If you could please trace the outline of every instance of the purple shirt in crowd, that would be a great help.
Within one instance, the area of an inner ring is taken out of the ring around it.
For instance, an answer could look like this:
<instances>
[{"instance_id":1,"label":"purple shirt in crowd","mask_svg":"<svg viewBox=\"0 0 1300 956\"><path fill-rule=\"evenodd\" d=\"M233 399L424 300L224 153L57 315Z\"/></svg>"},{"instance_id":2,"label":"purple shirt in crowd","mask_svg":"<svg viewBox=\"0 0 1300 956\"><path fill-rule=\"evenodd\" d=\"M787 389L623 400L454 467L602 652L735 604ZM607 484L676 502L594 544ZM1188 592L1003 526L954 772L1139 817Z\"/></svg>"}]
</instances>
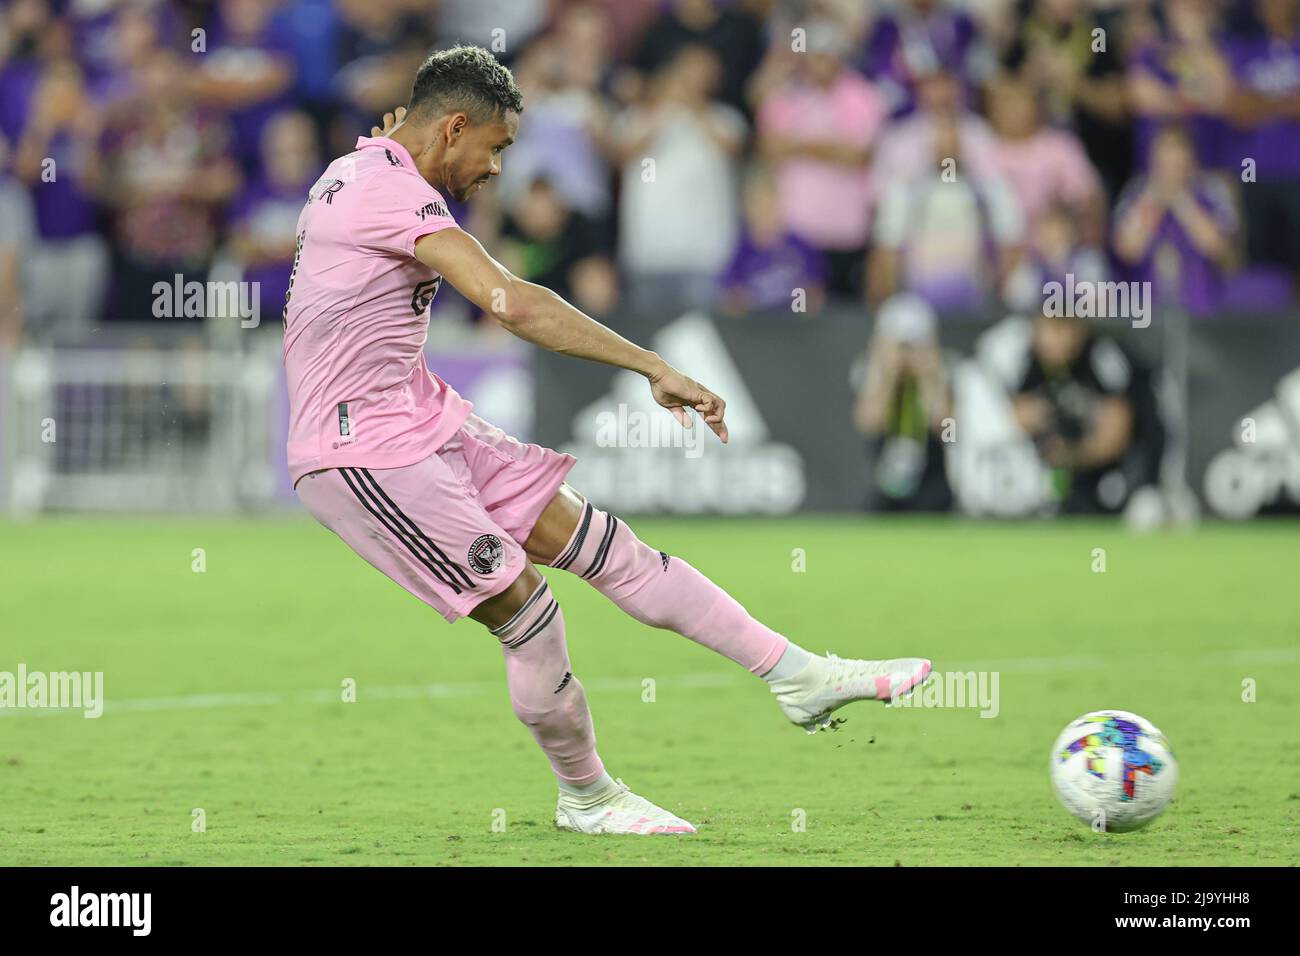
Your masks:
<instances>
[{"instance_id":1,"label":"purple shirt in crowd","mask_svg":"<svg viewBox=\"0 0 1300 956\"><path fill-rule=\"evenodd\" d=\"M1150 282L1156 306L1177 302L1194 315L1202 315L1216 310L1222 296L1222 277L1219 268L1195 248L1185 230L1172 213L1165 211L1143 261L1129 268L1127 278L1131 281ZM1200 207L1210 214L1221 230L1230 235L1237 231L1238 221L1231 197L1218 180L1210 176L1202 176L1192 188L1193 198ZM1121 222L1147 187L1147 177L1139 176L1128 184L1120 195L1114 217L1115 222Z\"/></svg>"},{"instance_id":2,"label":"purple shirt in crowd","mask_svg":"<svg viewBox=\"0 0 1300 956\"><path fill-rule=\"evenodd\" d=\"M22 59L0 66L0 131L9 142L11 148L15 148L26 125L35 91L40 82L41 70L39 63Z\"/></svg>"},{"instance_id":3,"label":"purple shirt in crowd","mask_svg":"<svg viewBox=\"0 0 1300 956\"><path fill-rule=\"evenodd\" d=\"M203 67L215 74L248 74L270 69L277 62L287 62L293 71L296 49L293 40L272 22L260 35L243 37L230 34L219 20L209 32ZM291 85L285 91L239 109L230 110L226 113L233 131L233 146L237 157L246 170L255 171L260 169L261 131L266 122L275 114L295 106Z\"/></svg>"},{"instance_id":4,"label":"purple shirt in crowd","mask_svg":"<svg viewBox=\"0 0 1300 956\"><path fill-rule=\"evenodd\" d=\"M972 84L967 69L967 60L977 38L974 22L963 12L941 7L924 17L909 9L902 9L881 18L871 33L864 56L858 64L859 68L879 86L888 98L891 115L896 118L910 113L915 107L915 85L918 78L939 69L951 71L960 78L967 103L971 102Z\"/></svg>"},{"instance_id":5,"label":"purple shirt in crowd","mask_svg":"<svg viewBox=\"0 0 1300 956\"><path fill-rule=\"evenodd\" d=\"M96 231L96 209L94 201L83 186L77 171L77 160L73 138L67 130L62 130L51 139L47 149L47 158L54 160L56 174L53 179L29 190L32 197L39 234L45 240L67 239Z\"/></svg>"},{"instance_id":6,"label":"purple shirt in crowd","mask_svg":"<svg viewBox=\"0 0 1300 956\"><path fill-rule=\"evenodd\" d=\"M790 310L793 290L820 286L825 283L826 269L820 253L792 234L785 233L771 246L759 246L746 228L720 283L725 291L738 291L746 297L746 306L757 311Z\"/></svg>"},{"instance_id":7,"label":"purple shirt in crowd","mask_svg":"<svg viewBox=\"0 0 1300 956\"><path fill-rule=\"evenodd\" d=\"M1265 36L1232 40L1225 44L1228 60L1234 75L1240 83L1264 97L1276 100L1300 98L1300 31L1288 41L1278 40ZM1239 168L1241 159L1249 157L1255 159L1258 178L1262 181L1268 178L1300 179L1300 120L1273 120L1236 134L1234 165Z\"/></svg>"},{"instance_id":8,"label":"purple shirt in crowd","mask_svg":"<svg viewBox=\"0 0 1300 956\"><path fill-rule=\"evenodd\" d=\"M1191 137L1198 161L1203 168L1219 168L1233 163L1226 125L1218 118L1204 114L1193 113L1183 118L1183 122ZM1180 82L1179 68L1180 50L1177 43L1169 41L1157 41L1143 45L1134 56L1134 65L1143 68L1171 92L1178 94ZM1141 170L1149 169L1149 153L1156 134L1167 118L1138 115L1134 120L1136 162Z\"/></svg>"},{"instance_id":9,"label":"purple shirt in crowd","mask_svg":"<svg viewBox=\"0 0 1300 956\"><path fill-rule=\"evenodd\" d=\"M252 183L232 205L229 216L231 226L245 229L257 239L286 249L283 259L248 268L243 275L244 281L259 283L260 302L265 314L277 315L284 305L292 264L297 222L304 200L316 177L292 187L279 186L263 180Z\"/></svg>"}]
</instances>

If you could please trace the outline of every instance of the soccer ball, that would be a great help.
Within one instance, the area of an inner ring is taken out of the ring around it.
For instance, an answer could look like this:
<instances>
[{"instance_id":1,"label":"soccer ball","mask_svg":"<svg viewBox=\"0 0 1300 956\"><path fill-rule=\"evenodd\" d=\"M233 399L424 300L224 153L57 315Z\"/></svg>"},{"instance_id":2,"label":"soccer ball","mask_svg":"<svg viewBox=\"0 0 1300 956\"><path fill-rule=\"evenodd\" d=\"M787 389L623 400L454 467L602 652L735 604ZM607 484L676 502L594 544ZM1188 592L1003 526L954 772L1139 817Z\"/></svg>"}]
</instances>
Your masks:
<instances>
[{"instance_id":1,"label":"soccer ball","mask_svg":"<svg viewBox=\"0 0 1300 956\"><path fill-rule=\"evenodd\" d=\"M1057 738L1051 754L1050 773L1056 795L1071 814L1098 830L1122 832L1140 829L1160 814L1172 800L1178 776L1176 759L1162 731L1136 714L1117 710L1091 712L1070 723Z\"/></svg>"}]
</instances>

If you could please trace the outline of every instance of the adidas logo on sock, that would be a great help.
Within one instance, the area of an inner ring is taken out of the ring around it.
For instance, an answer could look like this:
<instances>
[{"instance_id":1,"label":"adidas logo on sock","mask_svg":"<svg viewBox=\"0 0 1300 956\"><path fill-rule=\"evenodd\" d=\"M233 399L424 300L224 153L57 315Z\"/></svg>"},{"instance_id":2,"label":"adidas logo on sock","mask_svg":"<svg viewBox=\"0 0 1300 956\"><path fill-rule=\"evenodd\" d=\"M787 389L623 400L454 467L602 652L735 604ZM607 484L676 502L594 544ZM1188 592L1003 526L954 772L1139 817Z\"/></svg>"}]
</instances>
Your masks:
<instances>
[{"instance_id":1,"label":"adidas logo on sock","mask_svg":"<svg viewBox=\"0 0 1300 956\"><path fill-rule=\"evenodd\" d=\"M571 671L567 671L562 680L554 692L556 695L565 688L573 676Z\"/></svg>"},{"instance_id":2,"label":"adidas logo on sock","mask_svg":"<svg viewBox=\"0 0 1300 956\"><path fill-rule=\"evenodd\" d=\"M660 554L663 566L663 570L667 572L669 565L669 557L666 553L661 551Z\"/></svg>"}]
</instances>

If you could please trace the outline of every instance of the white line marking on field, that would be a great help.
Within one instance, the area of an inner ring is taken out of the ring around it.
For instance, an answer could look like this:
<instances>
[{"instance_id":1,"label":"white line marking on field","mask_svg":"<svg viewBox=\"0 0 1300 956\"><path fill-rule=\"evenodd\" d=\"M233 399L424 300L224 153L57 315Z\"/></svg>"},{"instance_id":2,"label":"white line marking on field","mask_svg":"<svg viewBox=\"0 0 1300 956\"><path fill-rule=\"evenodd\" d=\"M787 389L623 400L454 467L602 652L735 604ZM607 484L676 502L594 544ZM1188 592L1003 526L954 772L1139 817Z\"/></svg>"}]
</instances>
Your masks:
<instances>
[{"instance_id":1,"label":"white line marking on field","mask_svg":"<svg viewBox=\"0 0 1300 956\"><path fill-rule=\"evenodd\" d=\"M183 696L105 700L105 714L150 713L295 704L331 704L341 702L340 689L281 692L209 693ZM1148 665L1163 663L1174 668L1188 659L1178 655L1144 656L1119 660L1098 656L1033 657L946 662L936 661L936 672L996 671L1004 674L1061 673L1101 670L1121 664L1127 668L1137 663ZM506 693L504 681L417 684L360 687L357 702L451 698ZM1242 649L1205 653L1193 659L1200 663L1229 664L1282 664L1300 661L1300 648L1270 648L1266 649ZM655 679L660 686L668 688L705 689L735 685L747 680L738 672L712 671L672 675ZM640 692L643 678L637 677L582 678L585 689L598 692ZM82 709L0 708L0 717L81 715Z\"/></svg>"},{"instance_id":2,"label":"white line marking on field","mask_svg":"<svg viewBox=\"0 0 1300 956\"><path fill-rule=\"evenodd\" d=\"M103 707L106 714L140 713L267 706L286 704L332 704L341 702L341 689L283 692L253 692L213 693L167 697L106 700ZM507 693L504 681L440 683L421 685L362 686L358 693L358 702L391 700L436 699ZM703 688L727 686L740 682L740 675L721 672L699 672L674 675L656 680L658 684L671 688ZM597 678L583 679L583 686L587 691L640 692L643 678ZM0 708L0 717L39 717L84 713L81 708Z\"/></svg>"}]
</instances>

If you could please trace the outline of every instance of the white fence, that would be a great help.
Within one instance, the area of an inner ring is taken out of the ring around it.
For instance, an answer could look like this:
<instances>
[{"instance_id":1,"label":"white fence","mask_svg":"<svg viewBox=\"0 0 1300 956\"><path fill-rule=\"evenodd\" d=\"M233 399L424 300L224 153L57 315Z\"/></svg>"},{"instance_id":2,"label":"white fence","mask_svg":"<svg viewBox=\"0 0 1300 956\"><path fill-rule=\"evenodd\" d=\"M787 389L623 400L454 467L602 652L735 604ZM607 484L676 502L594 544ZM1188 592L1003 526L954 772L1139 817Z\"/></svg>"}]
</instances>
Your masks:
<instances>
[{"instance_id":1,"label":"white fence","mask_svg":"<svg viewBox=\"0 0 1300 956\"><path fill-rule=\"evenodd\" d=\"M146 344L109 348L26 348L0 361L0 491L10 512L21 515L54 510L225 512L266 507L275 495L275 476L271 467L280 367L279 337L261 337L242 348L213 348L204 340L168 346Z\"/></svg>"}]
</instances>

